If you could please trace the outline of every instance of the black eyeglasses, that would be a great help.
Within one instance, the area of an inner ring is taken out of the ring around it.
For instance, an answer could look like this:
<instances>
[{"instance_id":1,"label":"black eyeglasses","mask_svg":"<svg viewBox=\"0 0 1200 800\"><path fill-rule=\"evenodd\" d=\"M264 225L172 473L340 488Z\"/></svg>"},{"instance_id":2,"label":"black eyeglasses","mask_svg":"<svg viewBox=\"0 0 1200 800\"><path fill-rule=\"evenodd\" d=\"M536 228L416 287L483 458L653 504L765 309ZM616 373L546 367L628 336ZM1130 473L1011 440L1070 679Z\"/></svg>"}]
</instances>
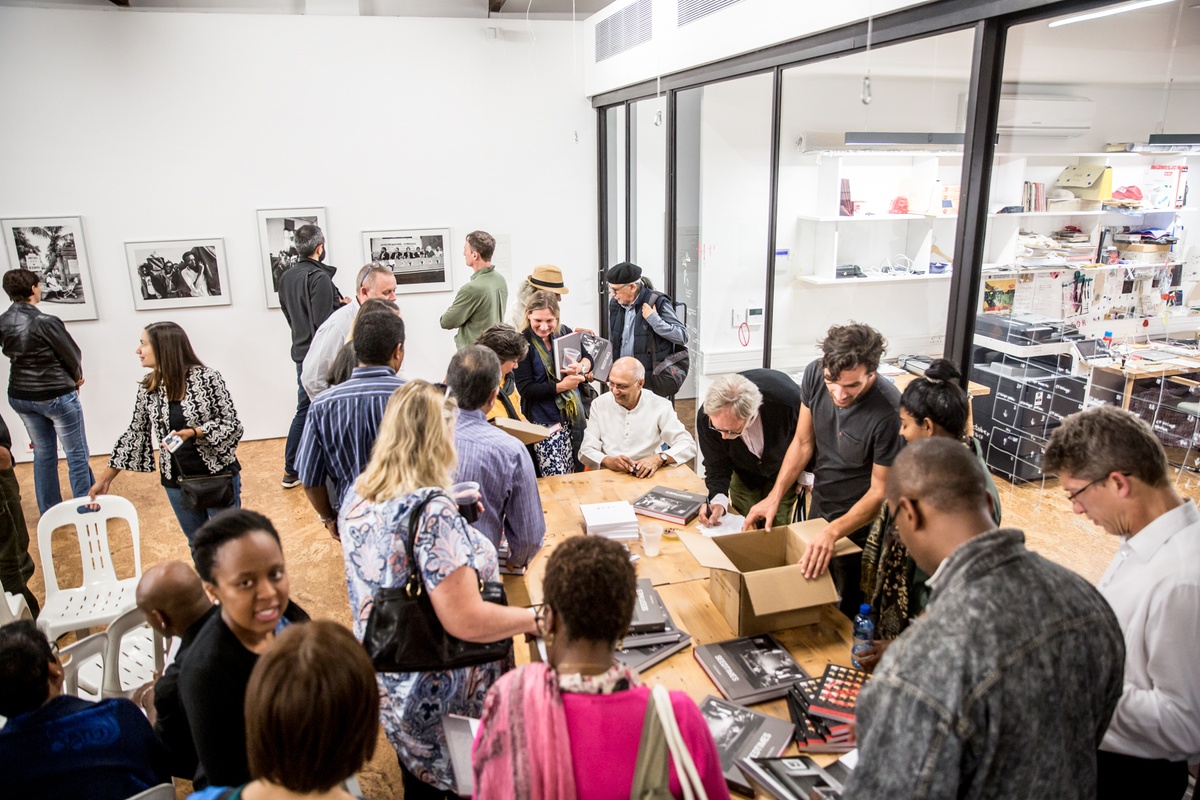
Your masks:
<instances>
[{"instance_id":1,"label":"black eyeglasses","mask_svg":"<svg viewBox=\"0 0 1200 800\"><path fill-rule=\"evenodd\" d=\"M1109 475L1106 475L1102 477L1095 479L1076 491L1068 494L1067 498L1069 502L1074 503L1078 497L1097 484L1108 481Z\"/></svg>"},{"instance_id":2,"label":"black eyeglasses","mask_svg":"<svg viewBox=\"0 0 1200 800\"><path fill-rule=\"evenodd\" d=\"M744 434L750 423L748 420L740 431L732 431L719 428L711 422L711 418L709 421L709 425L711 429L721 435L734 439L740 438Z\"/></svg>"}]
</instances>

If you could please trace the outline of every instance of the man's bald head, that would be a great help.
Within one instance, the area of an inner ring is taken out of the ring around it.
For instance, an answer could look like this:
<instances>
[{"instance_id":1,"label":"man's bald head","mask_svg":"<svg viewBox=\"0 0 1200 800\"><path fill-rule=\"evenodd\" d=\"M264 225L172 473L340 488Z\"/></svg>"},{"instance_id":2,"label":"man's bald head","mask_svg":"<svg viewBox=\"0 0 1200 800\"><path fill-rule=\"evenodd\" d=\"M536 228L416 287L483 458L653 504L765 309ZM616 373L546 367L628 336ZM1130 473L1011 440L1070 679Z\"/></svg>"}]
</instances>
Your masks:
<instances>
[{"instance_id":1,"label":"man's bald head","mask_svg":"<svg viewBox=\"0 0 1200 800\"><path fill-rule=\"evenodd\" d=\"M608 381L608 385L617 403L628 410L632 410L639 402L645 377L645 367L634 357L624 357L615 361L610 370Z\"/></svg>"},{"instance_id":2,"label":"man's bald head","mask_svg":"<svg viewBox=\"0 0 1200 800\"><path fill-rule=\"evenodd\" d=\"M180 636L211 607L211 602L205 593L199 576L191 567L181 561L169 561L154 565L145 571L137 586L135 597L137 606L145 616L150 626L167 636Z\"/></svg>"},{"instance_id":3,"label":"man's bald head","mask_svg":"<svg viewBox=\"0 0 1200 800\"><path fill-rule=\"evenodd\" d=\"M888 476L887 501L894 506L901 496L919 501L944 513L960 513L981 508L988 511L988 493L986 476L977 458L958 441L944 437L930 437L905 446L893 464Z\"/></svg>"}]
</instances>

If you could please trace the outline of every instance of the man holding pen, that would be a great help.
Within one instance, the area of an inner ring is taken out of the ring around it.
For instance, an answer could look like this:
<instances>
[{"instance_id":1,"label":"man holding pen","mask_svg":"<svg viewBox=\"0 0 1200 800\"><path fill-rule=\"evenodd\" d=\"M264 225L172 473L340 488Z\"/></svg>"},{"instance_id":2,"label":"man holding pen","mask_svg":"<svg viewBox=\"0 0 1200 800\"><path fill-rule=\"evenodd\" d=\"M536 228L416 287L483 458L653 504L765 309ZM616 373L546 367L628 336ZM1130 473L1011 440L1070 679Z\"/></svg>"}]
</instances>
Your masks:
<instances>
[{"instance_id":1,"label":"man holding pen","mask_svg":"<svg viewBox=\"0 0 1200 800\"><path fill-rule=\"evenodd\" d=\"M745 514L771 491L792 441L801 407L800 387L787 375L776 370L756 369L718 378L709 389L697 414L696 433L706 470L705 479L710 503L700 509L700 522L705 525L716 525L729 509ZM773 524L784 525L790 523L795 496L793 477L769 518Z\"/></svg>"}]
</instances>

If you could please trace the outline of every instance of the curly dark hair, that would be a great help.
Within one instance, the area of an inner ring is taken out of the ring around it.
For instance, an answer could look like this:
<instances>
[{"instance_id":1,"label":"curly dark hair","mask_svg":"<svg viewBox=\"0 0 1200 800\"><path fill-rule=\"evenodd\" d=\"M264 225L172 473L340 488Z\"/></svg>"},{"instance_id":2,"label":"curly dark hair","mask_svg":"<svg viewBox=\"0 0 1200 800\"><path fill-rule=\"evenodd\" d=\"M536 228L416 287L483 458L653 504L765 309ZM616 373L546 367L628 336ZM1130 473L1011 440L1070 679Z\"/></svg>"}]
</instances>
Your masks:
<instances>
[{"instance_id":1,"label":"curly dark hair","mask_svg":"<svg viewBox=\"0 0 1200 800\"><path fill-rule=\"evenodd\" d=\"M569 538L550 555L546 566L543 588L545 602L564 623L567 640L581 640L613 644L625 634L632 618L636 589L636 575L627 550L618 542L601 537L583 536Z\"/></svg>"},{"instance_id":2,"label":"curly dark hair","mask_svg":"<svg viewBox=\"0 0 1200 800\"><path fill-rule=\"evenodd\" d=\"M282 547L280 537L272 522L262 514L242 508L231 508L211 517L195 534L193 548L193 559L198 573L205 582L214 583L213 571L218 552L225 543L241 538L255 531L262 531L268 534Z\"/></svg>"},{"instance_id":3,"label":"curly dark hair","mask_svg":"<svg viewBox=\"0 0 1200 800\"><path fill-rule=\"evenodd\" d=\"M846 325L830 327L825 338L819 342L822 353L822 365L825 372L831 380L836 380L841 373L861 365L866 367L868 373L876 372L881 358L887 347L887 342L880 333L868 325L853 322Z\"/></svg>"}]
</instances>

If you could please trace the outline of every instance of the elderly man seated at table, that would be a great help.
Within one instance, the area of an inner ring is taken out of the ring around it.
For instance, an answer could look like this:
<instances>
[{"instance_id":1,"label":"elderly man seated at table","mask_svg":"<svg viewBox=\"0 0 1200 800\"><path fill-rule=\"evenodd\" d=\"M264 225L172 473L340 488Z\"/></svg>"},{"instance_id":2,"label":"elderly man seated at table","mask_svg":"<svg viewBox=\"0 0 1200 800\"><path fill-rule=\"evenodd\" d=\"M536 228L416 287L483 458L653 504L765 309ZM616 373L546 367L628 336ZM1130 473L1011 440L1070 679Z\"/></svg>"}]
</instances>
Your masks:
<instances>
[{"instance_id":1,"label":"elderly man seated at table","mask_svg":"<svg viewBox=\"0 0 1200 800\"><path fill-rule=\"evenodd\" d=\"M684 463L695 456L697 449L695 441L682 424L669 400L644 391L645 369L635 358L625 357L616 361L611 369L607 385L611 391L594 401L580 452L580 460L588 467L601 467L646 478L651 476L662 466Z\"/></svg>"}]
</instances>

